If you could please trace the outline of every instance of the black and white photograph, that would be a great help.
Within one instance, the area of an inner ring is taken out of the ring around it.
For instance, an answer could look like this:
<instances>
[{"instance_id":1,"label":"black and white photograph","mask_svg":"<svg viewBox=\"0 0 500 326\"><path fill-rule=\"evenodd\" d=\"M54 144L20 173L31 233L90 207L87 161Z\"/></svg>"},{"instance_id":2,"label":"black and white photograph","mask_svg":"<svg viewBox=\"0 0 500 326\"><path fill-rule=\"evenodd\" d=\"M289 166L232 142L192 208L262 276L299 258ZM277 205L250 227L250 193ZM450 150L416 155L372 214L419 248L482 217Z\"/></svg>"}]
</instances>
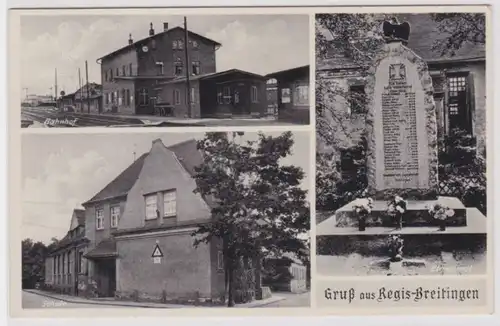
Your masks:
<instances>
[{"instance_id":1,"label":"black and white photograph","mask_svg":"<svg viewBox=\"0 0 500 326\"><path fill-rule=\"evenodd\" d=\"M421 275L487 275L486 138L486 19L484 13L455 13L383 14L315 14L316 54L316 258L317 274L323 276L357 276L380 275L404 276Z\"/></svg>"},{"instance_id":2,"label":"black and white photograph","mask_svg":"<svg viewBox=\"0 0 500 326\"><path fill-rule=\"evenodd\" d=\"M310 307L309 187L310 149L310 132L272 132L153 133L25 134L22 138L22 303L23 309L64 308L207 308L222 307L253 308Z\"/></svg>"},{"instance_id":3,"label":"black and white photograph","mask_svg":"<svg viewBox=\"0 0 500 326\"><path fill-rule=\"evenodd\" d=\"M21 97L21 128L49 127L146 127L308 125L310 120L309 99L309 57L310 49L309 14L284 15L193 15L189 16L135 15L58 15L55 10L51 15L22 15L20 25L20 59Z\"/></svg>"}]
</instances>

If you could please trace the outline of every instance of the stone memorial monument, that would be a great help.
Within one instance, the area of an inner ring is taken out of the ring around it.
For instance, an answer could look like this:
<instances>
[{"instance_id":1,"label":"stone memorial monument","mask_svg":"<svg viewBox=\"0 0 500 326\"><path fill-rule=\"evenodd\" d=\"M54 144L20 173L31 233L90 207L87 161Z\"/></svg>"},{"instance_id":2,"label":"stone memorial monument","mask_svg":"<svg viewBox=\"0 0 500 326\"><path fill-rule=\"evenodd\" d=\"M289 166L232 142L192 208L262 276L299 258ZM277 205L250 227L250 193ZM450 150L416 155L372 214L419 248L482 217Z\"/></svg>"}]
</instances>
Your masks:
<instances>
[{"instance_id":1,"label":"stone memorial monument","mask_svg":"<svg viewBox=\"0 0 500 326\"><path fill-rule=\"evenodd\" d=\"M369 99L369 109L366 121L367 127L367 161L368 193L372 198L385 200L397 195L410 199L437 199L437 123L433 95L432 80L428 71L426 62L404 45L408 39L410 29L408 24L394 25L384 22L384 32L387 42L372 63L365 88Z\"/></svg>"},{"instance_id":2,"label":"stone memorial monument","mask_svg":"<svg viewBox=\"0 0 500 326\"><path fill-rule=\"evenodd\" d=\"M367 182L366 197L373 198L373 207L369 215L363 220L367 233L370 227L396 227L394 219L387 213L389 201L397 195L407 201L407 209L403 218L403 227L411 227L438 226L440 221L436 221L429 213L429 207L439 205L452 209L454 214L445 221L447 226L467 226L467 209L458 198L438 196L438 160L436 112L433 96L433 86L426 62L406 46L410 35L410 27L408 23L401 24L385 22L382 26L386 42L374 58L369 71L365 88L368 100L368 111L366 119L367 157ZM352 208L359 205L361 199L357 199L337 210L334 217L335 228L346 228L358 226L358 217ZM476 208L473 215L481 214ZM324 221L330 223L330 228L333 221Z\"/></svg>"},{"instance_id":3,"label":"stone memorial monument","mask_svg":"<svg viewBox=\"0 0 500 326\"><path fill-rule=\"evenodd\" d=\"M439 196L437 126L432 80L425 61L407 47L411 29L408 23L401 24L385 22L382 26L386 42L374 58L366 82L365 89L368 100L368 109L366 120L367 187L362 198L358 198L335 211L334 215L318 224L316 231L317 237L317 256L345 256L357 254L354 259L356 263L361 255L370 259L369 268L382 268L389 275L400 274L411 275L411 269L425 269L429 264L419 257L431 255L446 265L453 266L459 264L449 258L459 244L486 243L486 217L476 208L466 208L458 198ZM388 238L391 246L385 246Z\"/></svg>"}]
</instances>

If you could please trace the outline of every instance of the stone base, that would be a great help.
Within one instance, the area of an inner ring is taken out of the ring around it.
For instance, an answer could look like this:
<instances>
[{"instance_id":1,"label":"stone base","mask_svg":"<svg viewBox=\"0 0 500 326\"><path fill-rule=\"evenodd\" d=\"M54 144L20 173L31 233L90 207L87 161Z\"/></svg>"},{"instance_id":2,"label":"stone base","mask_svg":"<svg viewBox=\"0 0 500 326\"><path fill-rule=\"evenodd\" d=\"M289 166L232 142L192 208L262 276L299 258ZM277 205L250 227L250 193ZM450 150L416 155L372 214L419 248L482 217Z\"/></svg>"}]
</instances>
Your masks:
<instances>
[{"instance_id":1,"label":"stone base","mask_svg":"<svg viewBox=\"0 0 500 326\"><path fill-rule=\"evenodd\" d=\"M439 223L428 212L429 207L437 203L455 210L454 216L447 219L446 226L467 226L466 212L466 208L457 197L439 197L435 200L407 200L407 211L403 217L403 227L434 226L438 227ZM374 200L374 207L371 213L366 217L366 228L373 227L397 227L397 221L395 217L391 216L387 213L388 205L388 201ZM338 209L335 213L336 227L358 227L358 219L357 214L353 211L353 207L361 200L357 199Z\"/></svg>"}]
</instances>

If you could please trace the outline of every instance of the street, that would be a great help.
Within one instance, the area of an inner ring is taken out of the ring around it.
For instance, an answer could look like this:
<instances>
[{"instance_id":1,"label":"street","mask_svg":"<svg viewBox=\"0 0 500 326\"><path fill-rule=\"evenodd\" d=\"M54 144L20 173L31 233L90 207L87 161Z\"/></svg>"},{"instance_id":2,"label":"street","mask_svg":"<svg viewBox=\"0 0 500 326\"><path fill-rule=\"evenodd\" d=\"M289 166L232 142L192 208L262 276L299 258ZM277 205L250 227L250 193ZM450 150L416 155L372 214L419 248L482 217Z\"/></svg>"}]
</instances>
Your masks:
<instances>
[{"instance_id":1,"label":"street","mask_svg":"<svg viewBox=\"0 0 500 326\"><path fill-rule=\"evenodd\" d=\"M302 294L297 294L286 292L273 292L273 296L282 297L286 299L267 305L261 307L265 308L269 308L290 307L310 307L311 303L310 302L310 292L300 293Z\"/></svg>"},{"instance_id":2,"label":"street","mask_svg":"<svg viewBox=\"0 0 500 326\"><path fill-rule=\"evenodd\" d=\"M109 305L101 304L103 305L94 304L72 303L67 302L60 300L54 299L40 295L24 291L22 291L22 309L33 309L56 308L68 308L72 309L77 308L126 308L128 307L116 306L110 307Z\"/></svg>"}]
</instances>

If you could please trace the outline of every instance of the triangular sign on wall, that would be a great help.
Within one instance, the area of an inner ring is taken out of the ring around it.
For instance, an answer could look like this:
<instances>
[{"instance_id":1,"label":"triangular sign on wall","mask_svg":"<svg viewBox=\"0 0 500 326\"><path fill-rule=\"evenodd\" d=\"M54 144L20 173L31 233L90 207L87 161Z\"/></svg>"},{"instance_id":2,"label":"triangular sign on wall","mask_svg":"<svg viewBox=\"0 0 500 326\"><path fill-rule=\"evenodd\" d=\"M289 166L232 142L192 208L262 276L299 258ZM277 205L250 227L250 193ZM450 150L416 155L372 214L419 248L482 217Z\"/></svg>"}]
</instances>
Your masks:
<instances>
[{"instance_id":1,"label":"triangular sign on wall","mask_svg":"<svg viewBox=\"0 0 500 326\"><path fill-rule=\"evenodd\" d=\"M161 250L158 245L157 243L153 251L152 256L153 257L163 257L163 254Z\"/></svg>"}]
</instances>

